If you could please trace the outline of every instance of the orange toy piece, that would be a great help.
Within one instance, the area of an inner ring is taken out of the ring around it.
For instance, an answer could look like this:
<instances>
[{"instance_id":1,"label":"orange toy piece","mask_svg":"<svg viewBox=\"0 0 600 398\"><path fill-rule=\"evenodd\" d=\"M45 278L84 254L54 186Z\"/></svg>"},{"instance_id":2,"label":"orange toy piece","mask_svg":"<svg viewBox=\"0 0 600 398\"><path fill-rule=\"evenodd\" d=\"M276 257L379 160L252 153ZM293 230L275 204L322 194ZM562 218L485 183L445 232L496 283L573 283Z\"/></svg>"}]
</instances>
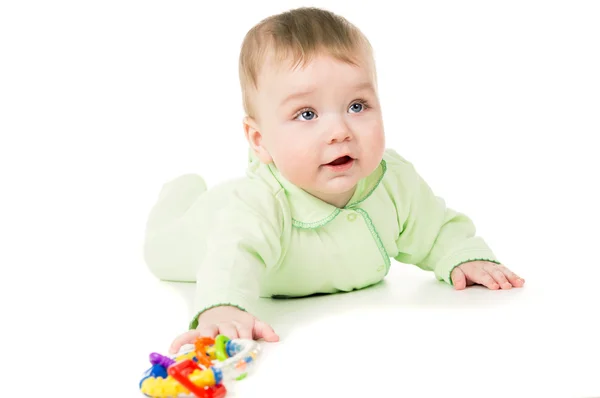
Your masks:
<instances>
[{"instance_id":1,"label":"orange toy piece","mask_svg":"<svg viewBox=\"0 0 600 398\"><path fill-rule=\"evenodd\" d=\"M215 343L215 339L208 337L203 337L197 339L195 343L195 349L197 361L207 369L211 367L212 363L210 358L207 354L207 346L211 346Z\"/></svg>"}]
</instances>

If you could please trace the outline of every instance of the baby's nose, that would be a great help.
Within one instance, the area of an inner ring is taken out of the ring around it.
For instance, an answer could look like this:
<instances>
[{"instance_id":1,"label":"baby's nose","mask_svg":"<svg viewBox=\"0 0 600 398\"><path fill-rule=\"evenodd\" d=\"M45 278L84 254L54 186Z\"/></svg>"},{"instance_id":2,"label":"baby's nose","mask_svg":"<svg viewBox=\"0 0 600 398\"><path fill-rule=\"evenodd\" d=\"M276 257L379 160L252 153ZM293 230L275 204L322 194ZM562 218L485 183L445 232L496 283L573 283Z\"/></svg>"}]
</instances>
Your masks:
<instances>
[{"instance_id":1,"label":"baby's nose","mask_svg":"<svg viewBox=\"0 0 600 398\"><path fill-rule=\"evenodd\" d=\"M329 133L329 143L343 142L351 139L352 135L351 129L346 125L348 124L341 122L343 123L338 123L332 127Z\"/></svg>"}]
</instances>

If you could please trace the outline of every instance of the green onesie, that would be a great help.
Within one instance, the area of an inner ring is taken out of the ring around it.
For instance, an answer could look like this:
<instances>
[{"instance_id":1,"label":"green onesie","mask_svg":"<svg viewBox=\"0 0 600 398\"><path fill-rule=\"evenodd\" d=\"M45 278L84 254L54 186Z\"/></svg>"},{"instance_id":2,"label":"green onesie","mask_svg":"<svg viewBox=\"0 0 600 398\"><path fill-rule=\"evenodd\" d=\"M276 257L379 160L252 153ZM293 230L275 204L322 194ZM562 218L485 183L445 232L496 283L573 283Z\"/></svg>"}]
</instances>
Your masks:
<instances>
[{"instance_id":1,"label":"green onesie","mask_svg":"<svg viewBox=\"0 0 600 398\"><path fill-rule=\"evenodd\" d=\"M469 218L446 207L417 173L412 165L394 151L387 149L379 166L372 174L360 181L354 195L346 207L339 208L324 202L293 185L282 176L273 164L265 165L252 155L245 177L221 184L209 190L200 176L192 174L181 176L165 184L149 216L144 251L146 263L153 274L162 280L196 282L194 306L198 314L207 309L222 304L233 305L252 313L258 299L278 296L299 297L319 293L333 293L363 288L380 282L388 272L391 259L432 271L437 278L451 284L450 274L454 267L470 260L498 261L482 238L475 236L475 227ZM190 323L190 329L197 326L197 314Z\"/></svg>"}]
</instances>

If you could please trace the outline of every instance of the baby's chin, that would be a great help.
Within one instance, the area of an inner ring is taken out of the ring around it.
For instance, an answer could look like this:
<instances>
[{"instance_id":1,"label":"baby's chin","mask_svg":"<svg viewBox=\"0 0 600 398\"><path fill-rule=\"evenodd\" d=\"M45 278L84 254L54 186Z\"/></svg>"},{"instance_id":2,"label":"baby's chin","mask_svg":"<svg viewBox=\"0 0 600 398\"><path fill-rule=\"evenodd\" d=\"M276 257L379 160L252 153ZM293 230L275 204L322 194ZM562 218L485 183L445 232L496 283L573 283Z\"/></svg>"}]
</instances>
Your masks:
<instances>
[{"instance_id":1,"label":"baby's chin","mask_svg":"<svg viewBox=\"0 0 600 398\"><path fill-rule=\"evenodd\" d=\"M352 195L359 181L353 176L341 176L313 186L313 190L317 191L324 194L332 196L344 196L349 194Z\"/></svg>"},{"instance_id":2,"label":"baby's chin","mask_svg":"<svg viewBox=\"0 0 600 398\"><path fill-rule=\"evenodd\" d=\"M301 175L290 173L284 173L282 170L282 174L293 184L304 190L314 194L323 194L329 196L343 196L351 192L353 193L358 183L362 177L362 174L354 172L336 176L332 176L328 174L321 173L317 173L313 175Z\"/></svg>"},{"instance_id":3,"label":"baby's chin","mask_svg":"<svg viewBox=\"0 0 600 398\"><path fill-rule=\"evenodd\" d=\"M341 176L330 180L324 183L322 188L324 192L331 194L343 194L354 189L358 183L359 179L355 176Z\"/></svg>"}]
</instances>

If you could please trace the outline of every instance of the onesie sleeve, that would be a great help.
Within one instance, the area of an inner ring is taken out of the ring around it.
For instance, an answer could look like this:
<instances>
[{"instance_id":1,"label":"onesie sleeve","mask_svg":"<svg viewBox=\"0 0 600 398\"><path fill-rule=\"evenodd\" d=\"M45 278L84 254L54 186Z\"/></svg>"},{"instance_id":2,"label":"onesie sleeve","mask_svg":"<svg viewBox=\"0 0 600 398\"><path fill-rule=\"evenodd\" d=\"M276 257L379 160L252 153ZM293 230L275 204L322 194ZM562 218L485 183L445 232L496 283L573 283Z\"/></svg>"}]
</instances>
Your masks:
<instances>
[{"instance_id":1,"label":"onesie sleeve","mask_svg":"<svg viewBox=\"0 0 600 398\"><path fill-rule=\"evenodd\" d=\"M437 279L452 285L450 276L453 269L462 263L478 260L499 263L491 249L481 237L477 236L474 224L468 216L447 207L444 200L436 195L411 164L391 149L386 152L388 166L394 179L394 198L398 211L398 221L400 232L396 242L398 253L394 258L399 262L415 265L424 270L433 271Z\"/></svg>"},{"instance_id":2,"label":"onesie sleeve","mask_svg":"<svg viewBox=\"0 0 600 398\"><path fill-rule=\"evenodd\" d=\"M221 305L231 305L254 314L260 295L260 281L264 272L278 265L281 255L282 218L279 205L274 195L259 182L237 181L207 192L196 178L187 177L188 181L182 181L155 205L148 222L145 247L146 262L155 275L164 280L175 280L196 282L193 306L194 315L189 325L190 329L197 328L197 317L207 309ZM180 201L179 207L172 204Z\"/></svg>"}]
</instances>

